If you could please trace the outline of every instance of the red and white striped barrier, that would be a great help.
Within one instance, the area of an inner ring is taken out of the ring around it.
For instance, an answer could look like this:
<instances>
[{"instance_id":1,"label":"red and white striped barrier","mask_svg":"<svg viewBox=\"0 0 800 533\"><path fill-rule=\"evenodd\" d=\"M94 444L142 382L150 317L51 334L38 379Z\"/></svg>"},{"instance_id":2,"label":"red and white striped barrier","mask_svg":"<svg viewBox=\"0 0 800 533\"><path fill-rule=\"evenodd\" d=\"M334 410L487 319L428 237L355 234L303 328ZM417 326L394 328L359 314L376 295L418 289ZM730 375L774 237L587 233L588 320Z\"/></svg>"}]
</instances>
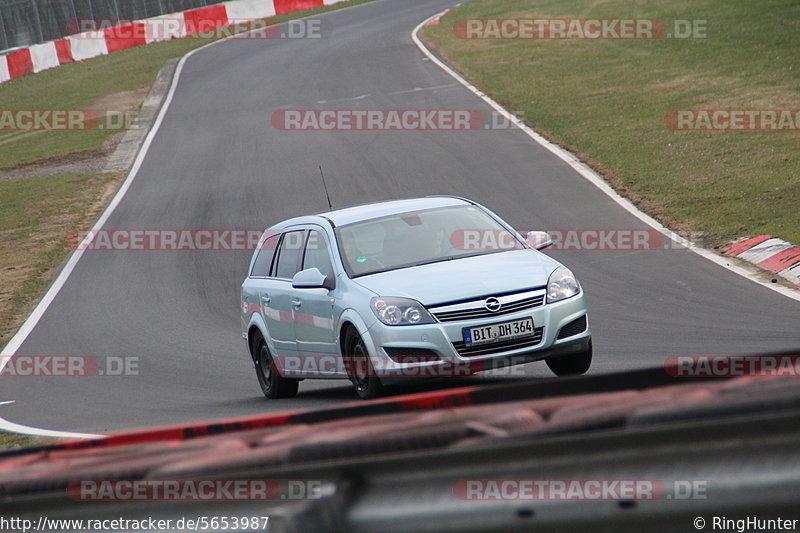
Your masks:
<instances>
[{"instance_id":1,"label":"red and white striped barrier","mask_svg":"<svg viewBox=\"0 0 800 533\"><path fill-rule=\"evenodd\" d=\"M800 286L800 247L780 239L774 238L770 235L763 235L755 237L740 239L727 246L724 251L725 255L742 259L779 275Z\"/></svg>"},{"instance_id":2,"label":"red and white striped barrier","mask_svg":"<svg viewBox=\"0 0 800 533\"><path fill-rule=\"evenodd\" d=\"M79 61L154 42L179 38L231 25L301 10L335 4L347 0L233 0L223 3L136 21L97 31L91 31L68 36L64 38L14 50L0 57L0 83L34 73L56 67L62 64Z\"/></svg>"}]
</instances>

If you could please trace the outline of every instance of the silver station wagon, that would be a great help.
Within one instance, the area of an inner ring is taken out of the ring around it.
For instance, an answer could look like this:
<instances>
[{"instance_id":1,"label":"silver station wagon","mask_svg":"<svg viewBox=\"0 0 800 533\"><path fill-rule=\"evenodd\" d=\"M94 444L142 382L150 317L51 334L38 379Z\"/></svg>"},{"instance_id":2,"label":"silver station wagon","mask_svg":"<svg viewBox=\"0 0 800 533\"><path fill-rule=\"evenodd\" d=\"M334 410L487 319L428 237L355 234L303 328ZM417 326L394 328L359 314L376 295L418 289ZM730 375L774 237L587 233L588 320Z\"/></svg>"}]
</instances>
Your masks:
<instances>
[{"instance_id":1,"label":"silver station wagon","mask_svg":"<svg viewBox=\"0 0 800 533\"><path fill-rule=\"evenodd\" d=\"M264 394L271 399L296 395L299 381L306 378L351 379L360 398L379 396L385 386L409 378L456 376L543 359L556 375L581 374L590 369L592 345L583 290L571 271L539 250L552 244L547 233L534 231L523 237L493 212L470 200L454 197L428 197L375 203L290 219L270 227L262 236L241 289L242 336L246 341Z\"/></svg>"}]
</instances>

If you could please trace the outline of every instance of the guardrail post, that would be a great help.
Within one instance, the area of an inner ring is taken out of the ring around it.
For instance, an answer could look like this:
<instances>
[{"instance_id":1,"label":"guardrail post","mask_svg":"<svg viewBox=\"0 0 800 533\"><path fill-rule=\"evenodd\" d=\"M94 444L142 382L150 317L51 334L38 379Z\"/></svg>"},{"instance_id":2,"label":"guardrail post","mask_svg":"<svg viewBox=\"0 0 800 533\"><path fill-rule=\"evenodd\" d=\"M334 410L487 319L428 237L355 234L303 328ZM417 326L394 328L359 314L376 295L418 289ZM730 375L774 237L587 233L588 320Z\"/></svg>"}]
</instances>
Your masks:
<instances>
[{"instance_id":1,"label":"guardrail post","mask_svg":"<svg viewBox=\"0 0 800 533\"><path fill-rule=\"evenodd\" d=\"M74 0L69 0L69 5L72 13L74 24L78 25L76 29L80 31L80 30L82 26L79 20L78 19L77 12L74 4ZM71 30L68 23L67 29L68 33Z\"/></svg>"},{"instance_id":2,"label":"guardrail post","mask_svg":"<svg viewBox=\"0 0 800 533\"><path fill-rule=\"evenodd\" d=\"M89 16L92 21L92 28L97 29L98 23L96 19L95 21L94 11L92 3L92 0L85 0L88 5Z\"/></svg>"},{"instance_id":3,"label":"guardrail post","mask_svg":"<svg viewBox=\"0 0 800 533\"><path fill-rule=\"evenodd\" d=\"M4 20L2 12L0 12L0 50L4 50L10 48L7 38Z\"/></svg>"}]
</instances>

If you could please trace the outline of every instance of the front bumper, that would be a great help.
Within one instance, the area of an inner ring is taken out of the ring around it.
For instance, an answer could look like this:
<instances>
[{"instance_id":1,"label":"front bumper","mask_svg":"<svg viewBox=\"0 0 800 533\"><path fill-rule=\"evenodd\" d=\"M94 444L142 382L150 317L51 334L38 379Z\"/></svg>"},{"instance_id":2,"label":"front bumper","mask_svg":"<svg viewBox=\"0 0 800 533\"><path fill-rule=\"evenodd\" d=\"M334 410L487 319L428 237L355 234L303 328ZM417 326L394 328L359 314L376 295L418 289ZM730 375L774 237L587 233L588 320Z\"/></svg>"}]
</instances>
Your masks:
<instances>
[{"instance_id":1,"label":"front bumper","mask_svg":"<svg viewBox=\"0 0 800 533\"><path fill-rule=\"evenodd\" d=\"M379 322L371 326L364 337L376 373L382 377L431 377L457 375L468 375L478 371L524 363L586 350L591 336L588 321L583 332L557 339L562 328L587 314L584 296L582 292L577 296L558 302L498 316L467 320L461 320L414 326L387 326ZM538 343L515 348L499 347L495 350L488 346L477 355L462 355L456 347L461 342L460 348L463 354L463 329L519 319L532 316L535 329L541 328L541 339ZM394 348L418 350L422 353L435 353L439 360L423 362L397 362L387 353L386 348Z\"/></svg>"}]
</instances>

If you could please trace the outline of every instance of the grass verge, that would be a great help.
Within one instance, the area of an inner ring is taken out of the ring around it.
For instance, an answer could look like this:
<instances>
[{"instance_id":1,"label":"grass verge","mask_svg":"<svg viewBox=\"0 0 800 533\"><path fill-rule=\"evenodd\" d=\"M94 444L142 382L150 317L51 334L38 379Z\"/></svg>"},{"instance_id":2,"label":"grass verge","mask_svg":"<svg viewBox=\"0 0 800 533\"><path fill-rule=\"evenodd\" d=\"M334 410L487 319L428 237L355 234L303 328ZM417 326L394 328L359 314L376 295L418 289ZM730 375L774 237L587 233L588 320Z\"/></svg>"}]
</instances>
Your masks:
<instances>
[{"instance_id":1,"label":"grass verge","mask_svg":"<svg viewBox=\"0 0 800 533\"><path fill-rule=\"evenodd\" d=\"M41 293L48 285L55 271L70 251L64 242L67 230L88 227L96 217L121 180L122 174L85 175L65 175L27 178L10 181L0 181L0 287L0 347L4 346Z\"/></svg>"},{"instance_id":2,"label":"grass verge","mask_svg":"<svg viewBox=\"0 0 800 533\"><path fill-rule=\"evenodd\" d=\"M706 132L676 131L666 128L665 115L672 109L795 109L800 85L800 34L797 22L800 17L800 4L777 0L746 2L674 0L670 2L642 2L638 0L587 3L579 0L471 0L446 14L439 25L424 28L420 35L446 60L480 88L549 139L569 149L602 174L622 194L675 230L700 234L717 244L742 235L771 234L800 244L800 131L750 132ZM492 40L459 38L453 24L461 18L502 18L651 18L671 20L704 21L706 38L639 40Z\"/></svg>"},{"instance_id":3,"label":"grass verge","mask_svg":"<svg viewBox=\"0 0 800 533\"><path fill-rule=\"evenodd\" d=\"M50 444L55 441L54 439L30 436L13 433L0 432L0 451L17 449Z\"/></svg>"}]
</instances>

